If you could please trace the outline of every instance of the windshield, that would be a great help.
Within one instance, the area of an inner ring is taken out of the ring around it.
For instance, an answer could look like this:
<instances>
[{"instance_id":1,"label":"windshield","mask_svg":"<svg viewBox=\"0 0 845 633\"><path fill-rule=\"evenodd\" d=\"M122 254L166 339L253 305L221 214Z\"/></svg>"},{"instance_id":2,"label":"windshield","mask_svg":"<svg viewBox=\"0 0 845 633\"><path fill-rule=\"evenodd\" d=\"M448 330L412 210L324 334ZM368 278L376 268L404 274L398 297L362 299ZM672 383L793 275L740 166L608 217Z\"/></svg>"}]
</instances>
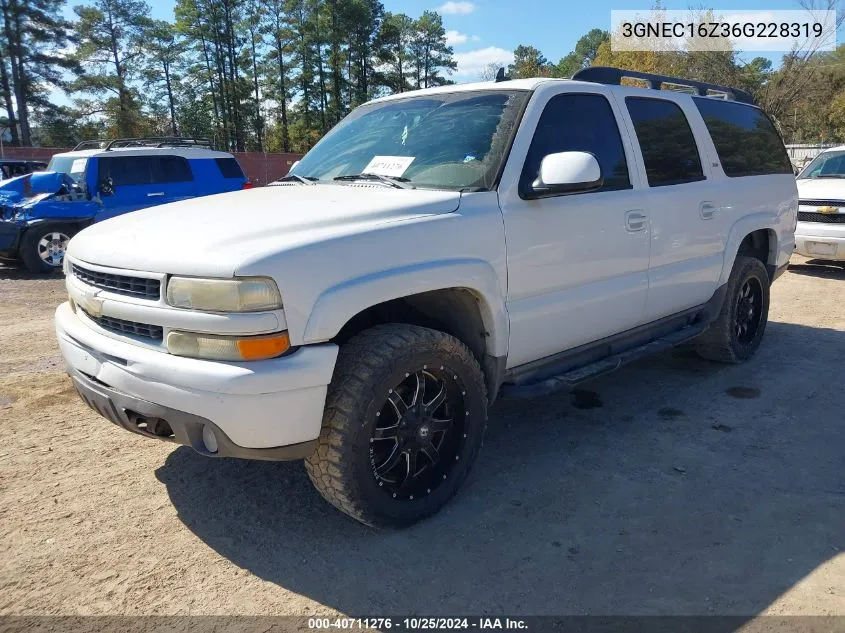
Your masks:
<instances>
[{"instance_id":1,"label":"windshield","mask_svg":"<svg viewBox=\"0 0 845 633\"><path fill-rule=\"evenodd\" d=\"M51 171L66 174L79 184L83 183L85 170L87 165L87 158L83 158L67 156L54 156L50 161L46 171Z\"/></svg>"},{"instance_id":2,"label":"windshield","mask_svg":"<svg viewBox=\"0 0 845 633\"><path fill-rule=\"evenodd\" d=\"M806 166L798 176L798 179L829 178L845 178L845 151L831 151L822 153Z\"/></svg>"},{"instance_id":3,"label":"windshield","mask_svg":"<svg viewBox=\"0 0 845 633\"><path fill-rule=\"evenodd\" d=\"M531 94L526 91L484 91L435 94L364 105L353 111L325 136L296 166L291 173L309 179L329 180L363 173L374 174L402 180L415 187L458 190L467 188L491 189L495 181L523 106Z\"/></svg>"}]
</instances>

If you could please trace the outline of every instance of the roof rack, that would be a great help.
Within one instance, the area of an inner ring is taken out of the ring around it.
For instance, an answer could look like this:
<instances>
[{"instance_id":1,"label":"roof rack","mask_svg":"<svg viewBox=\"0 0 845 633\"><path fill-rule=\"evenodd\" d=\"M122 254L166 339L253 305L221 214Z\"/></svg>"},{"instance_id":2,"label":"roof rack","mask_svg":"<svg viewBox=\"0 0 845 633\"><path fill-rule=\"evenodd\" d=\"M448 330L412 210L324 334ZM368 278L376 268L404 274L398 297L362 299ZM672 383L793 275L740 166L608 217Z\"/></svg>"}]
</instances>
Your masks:
<instances>
[{"instance_id":1,"label":"roof rack","mask_svg":"<svg viewBox=\"0 0 845 633\"><path fill-rule=\"evenodd\" d=\"M755 101L750 93L740 89L714 84L649 73L628 70L612 67L595 66L585 68L575 73L571 79L610 85L620 85L623 77L640 79L646 81L651 89L660 90L663 84L668 84L693 88L698 96L716 96L708 93L713 92L723 95L725 99L754 105Z\"/></svg>"},{"instance_id":2,"label":"roof rack","mask_svg":"<svg viewBox=\"0 0 845 633\"><path fill-rule=\"evenodd\" d=\"M79 142L74 148L74 151L86 149L101 149L108 151L115 148L136 147L196 147L211 148L212 144L210 139L194 137L168 136L170 137L146 137L92 140Z\"/></svg>"}]
</instances>

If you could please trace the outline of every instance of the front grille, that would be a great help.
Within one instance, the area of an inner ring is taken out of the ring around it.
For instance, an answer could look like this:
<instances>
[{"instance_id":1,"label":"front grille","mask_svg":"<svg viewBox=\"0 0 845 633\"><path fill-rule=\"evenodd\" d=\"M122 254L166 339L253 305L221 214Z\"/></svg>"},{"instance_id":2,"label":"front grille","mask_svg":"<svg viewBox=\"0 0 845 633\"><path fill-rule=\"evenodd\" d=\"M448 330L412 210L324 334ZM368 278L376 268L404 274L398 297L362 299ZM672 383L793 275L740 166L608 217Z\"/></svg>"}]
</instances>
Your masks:
<instances>
[{"instance_id":1,"label":"front grille","mask_svg":"<svg viewBox=\"0 0 845 633\"><path fill-rule=\"evenodd\" d=\"M159 326L124 320L108 316L94 316L82 309L86 316L102 328L122 334L128 334L157 341L163 340L163 328Z\"/></svg>"},{"instance_id":2,"label":"front grille","mask_svg":"<svg viewBox=\"0 0 845 633\"><path fill-rule=\"evenodd\" d=\"M813 212L798 212L798 221L822 223L836 223L845 224L845 213L831 214L825 214Z\"/></svg>"},{"instance_id":3,"label":"front grille","mask_svg":"<svg viewBox=\"0 0 845 633\"><path fill-rule=\"evenodd\" d=\"M88 269L74 263L72 267L73 274L82 281L92 286L118 294L152 300L156 301L160 299L160 283L159 279L153 279L108 273Z\"/></svg>"},{"instance_id":4,"label":"front grille","mask_svg":"<svg viewBox=\"0 0 845 633\"><path fill-rule=\"evenodd\" d=\"M845 201L841 200L810 199L799 199L799 206L811 206L815 207L828 206L832 206L836 207L845 206Z\"/></svg>"}]
</instances>

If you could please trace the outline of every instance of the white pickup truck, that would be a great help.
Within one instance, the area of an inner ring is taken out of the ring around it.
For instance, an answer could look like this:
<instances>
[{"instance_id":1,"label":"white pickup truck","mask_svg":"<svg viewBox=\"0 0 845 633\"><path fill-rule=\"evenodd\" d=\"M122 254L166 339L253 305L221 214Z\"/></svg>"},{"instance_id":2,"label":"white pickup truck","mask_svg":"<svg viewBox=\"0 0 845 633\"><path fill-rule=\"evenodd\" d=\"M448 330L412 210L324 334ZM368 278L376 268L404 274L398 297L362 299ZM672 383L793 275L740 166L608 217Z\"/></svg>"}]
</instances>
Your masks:
<instances>
[{"instance_id":1,"label":"white pickup truck","mask_svg":"<svg viewBox=\"0 0 845 633\"><path fill-rule=\"evenodd\" d=\"M692 338L703 357L726 362L743 362L757 350L766 327L770 285L786 266L794 247L797 205L796 185L783 144L768 117L741 90L605 68L590 68L570 80L532 79L441 87L381 98L357 108L318 143L279 185L174 203L110 220L83 230L71 240L65 265L70 300L56 310L57 339L81 398L108 419L129 431L190 446L203 455L275 460L302 459L319 493L343 512L371 525L403 526L436 512L465 480L481 446L489 406L499 392L532 395L563 387ZM621 86L623 74L647 81L652 89ZM669 82L689 86L693 94L658 89Z\"/></svg>"}]
</instances>

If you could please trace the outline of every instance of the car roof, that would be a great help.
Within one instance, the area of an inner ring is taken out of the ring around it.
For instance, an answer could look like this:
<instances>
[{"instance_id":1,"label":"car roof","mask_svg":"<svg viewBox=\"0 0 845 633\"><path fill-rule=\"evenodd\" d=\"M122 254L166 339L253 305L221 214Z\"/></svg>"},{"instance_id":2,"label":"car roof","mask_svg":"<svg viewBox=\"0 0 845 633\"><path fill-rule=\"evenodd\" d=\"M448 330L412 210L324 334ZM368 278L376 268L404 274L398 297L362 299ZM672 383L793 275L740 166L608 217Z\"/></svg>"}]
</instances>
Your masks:
<instances>
[{"instance_id":1,"label":"car roof","mask_svg":"<svg viewBox=\"0 0 845 633\"><path fill-rule=\"evenodd\" d=\"M460 84L454 84L399 93L378 98L370 101L369 103L375 103L425 95L463 92L517 90L530 91L535 89L538 85L548 82L563 82L588 85L583 82L575 82L571 80L543 78L529 78L499 82L491 81Z\"/></svg>"},{"instance_id":2,"label":"car roof","mask_svg":"<svg viewBox=\"0 0 845 633\"><path fill-rule=\"evenodd\" d=\"M188 147L165 147L161 148L151 147L120 147L107 150L101 148L64 152L53 155L60 157L85 158L121 155L128 156L158 155L179 156L187 158L200 159L233 158L232 154L204 148Z\"/></svg>"},{"instance_id":3,"label":"car roof","mask_svg":"<svg viewBox=\"0 0 845 633\"><path fill-rule=\"evenodd\" d=\"M840 145L836 146L823 149L820 153L824 153L838 151L845 151L845 145Z\"/></svg>"},{"instance_id":4,"label":"car roof","mask_svg":"<svg viewBox=\"0 0 845 633\"><path fill-rule=\"evenodd\" d=\"M384 102L412 97L465 92L494 91L507 91L511 90L526 91L534 91L541 87L550 87L556 85L565 85L585 89L594 88L598 85L603 85L611 89L618 89L631 90L642 93L646 96L654 97L656 92L663 98L670 100L677 100L697 96L693 93L683 90L664 89L660 90L633 85L601 84L594 82L569 79L555 78L534 77L530 78L498 82L492 81L449 85L417 90L385 96L368 102L373 103ZM758 105L729 99L727 102L760 109ZM718 97L710 97L722 101Z\"/></svg>"}]
</instances>

